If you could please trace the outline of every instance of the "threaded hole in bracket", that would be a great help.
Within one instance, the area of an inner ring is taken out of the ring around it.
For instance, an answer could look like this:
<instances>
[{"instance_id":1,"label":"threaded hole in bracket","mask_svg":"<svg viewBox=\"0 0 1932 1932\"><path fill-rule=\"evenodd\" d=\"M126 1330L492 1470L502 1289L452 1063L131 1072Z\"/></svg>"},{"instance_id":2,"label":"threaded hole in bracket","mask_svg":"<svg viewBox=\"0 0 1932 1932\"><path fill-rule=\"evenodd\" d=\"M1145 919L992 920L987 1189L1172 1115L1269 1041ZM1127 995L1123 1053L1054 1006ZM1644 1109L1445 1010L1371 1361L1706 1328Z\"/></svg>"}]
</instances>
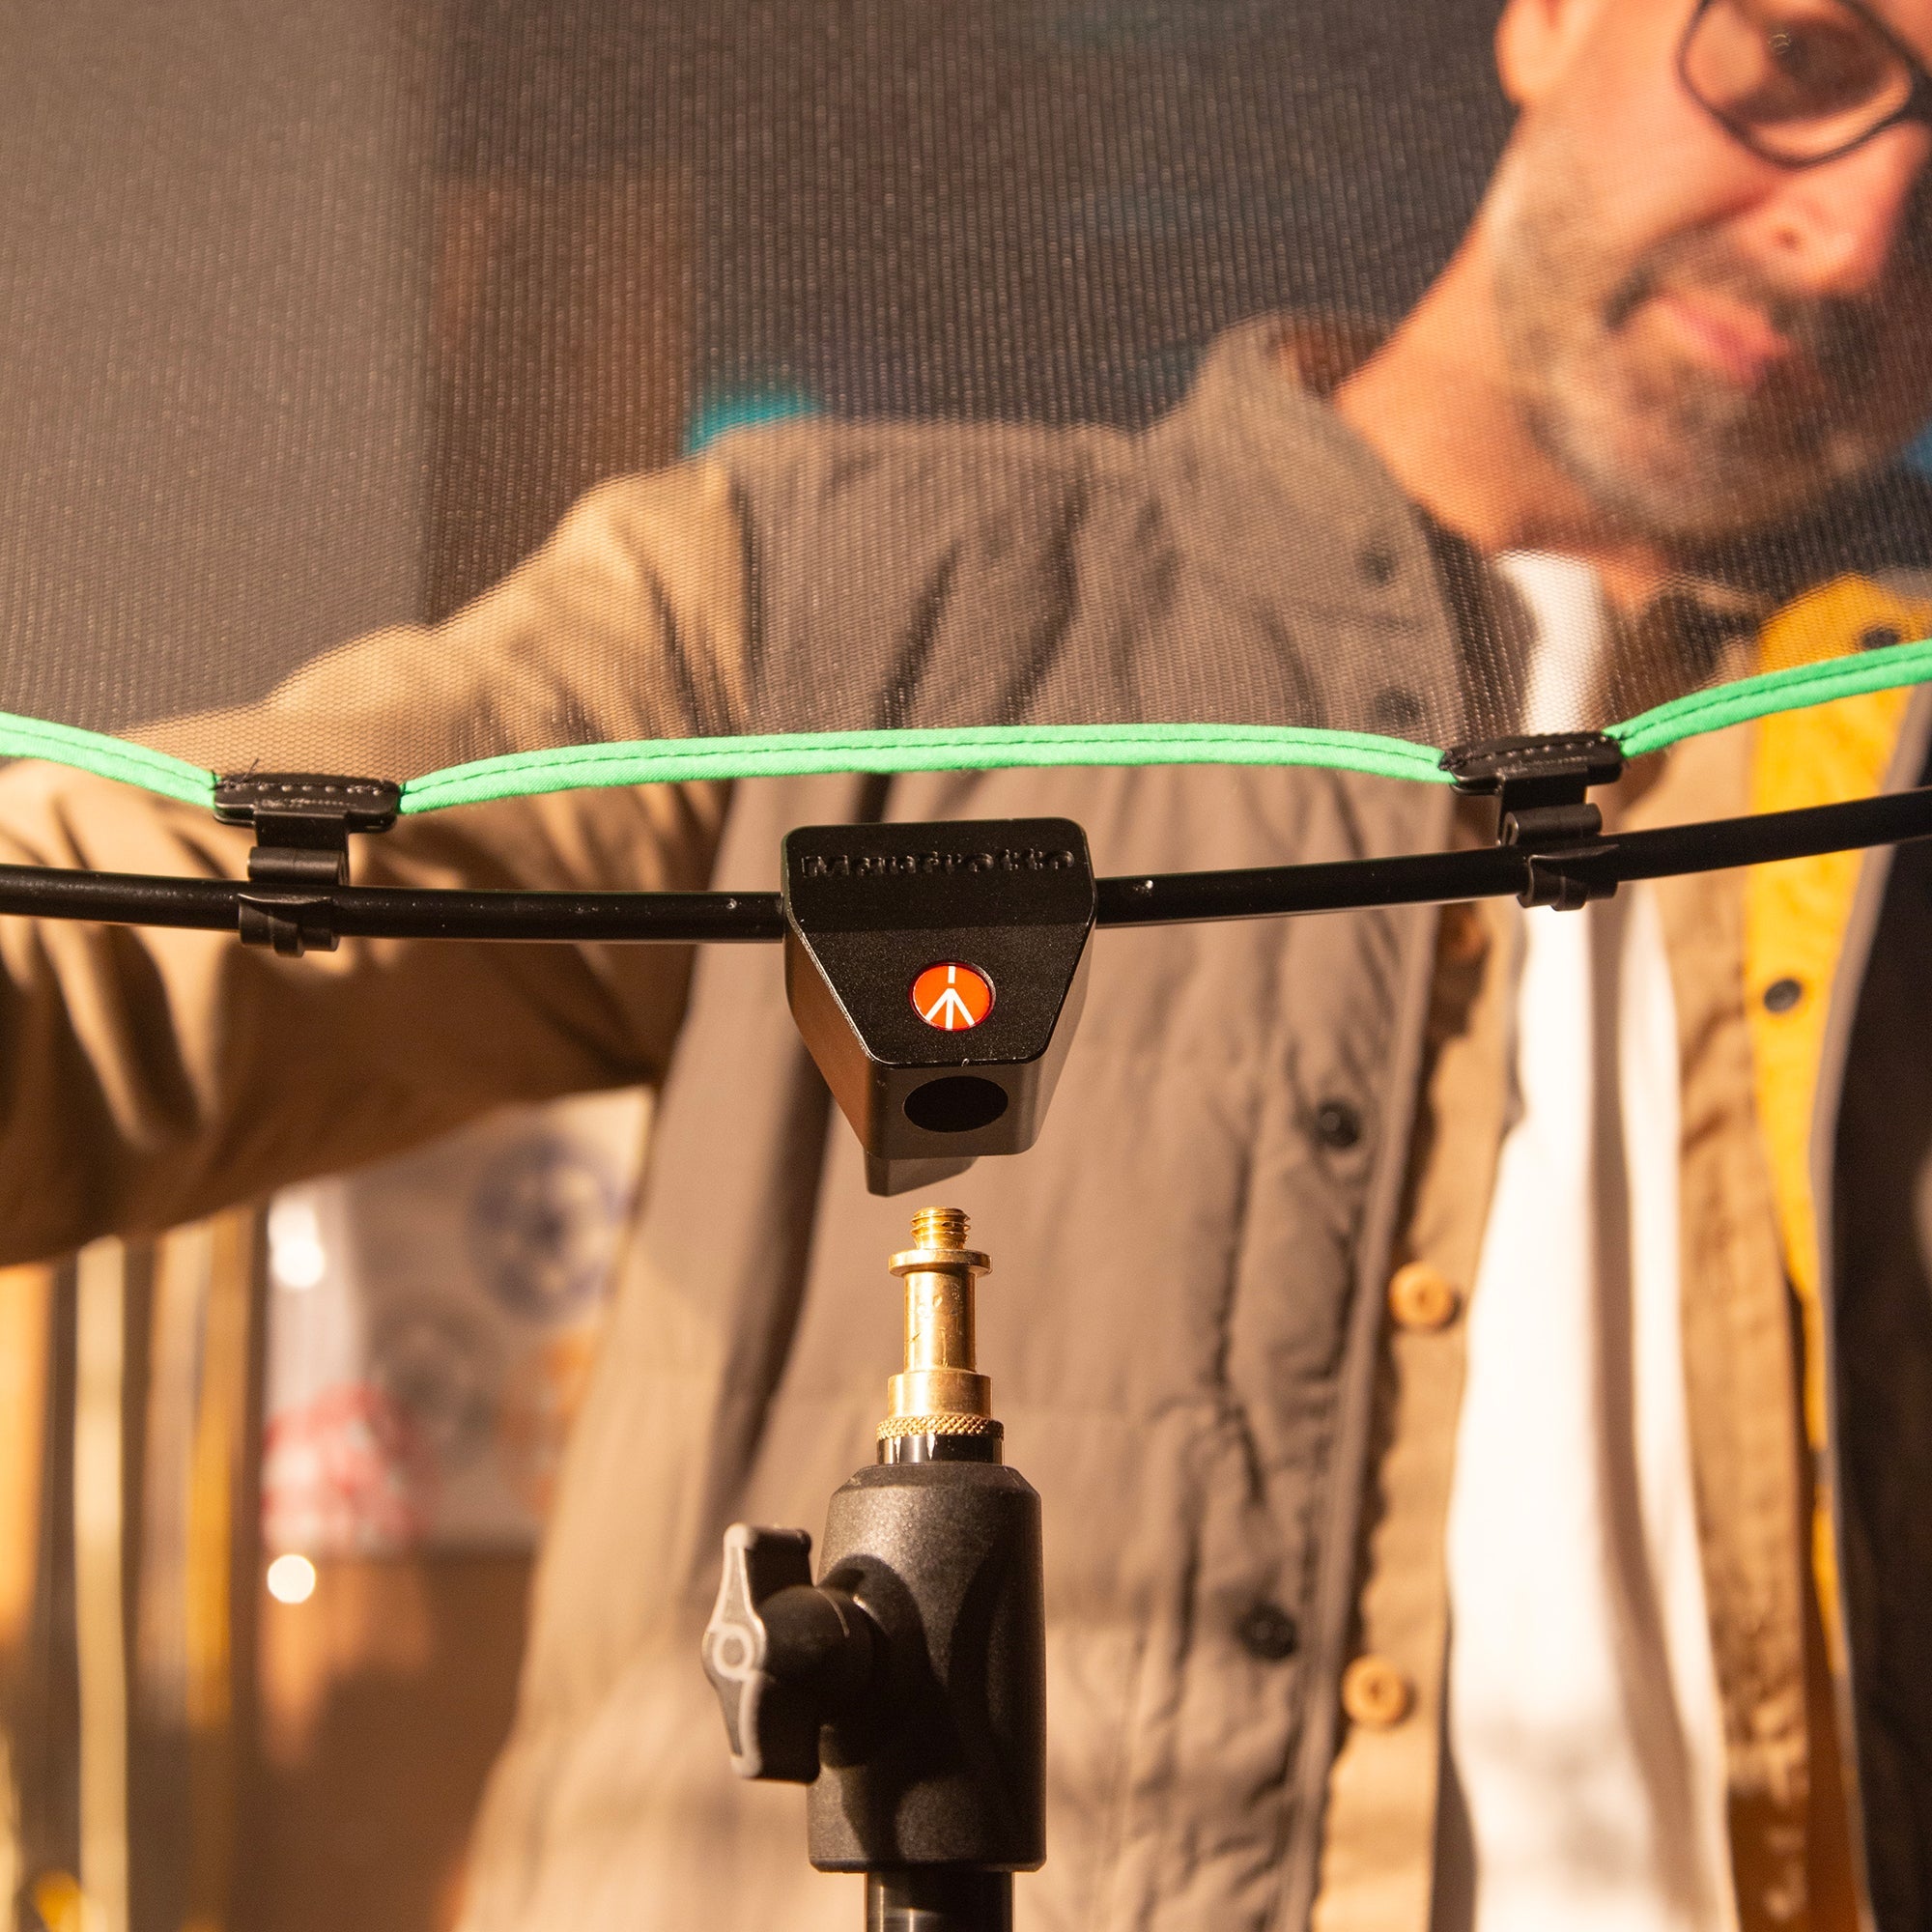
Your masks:
<instances>
[{"instance_id":1,"label":"threaded hole in bracket","mask_svg":"<svg viewBox=\"0 0 1932 1932\"><path fill-rule=\"evenodd\" d=\"M902 1104L905 1116L914 1125L925 1131L943 1134L969 1132L991 1124L1005 1115L1010 1100L1006 1091L994 1082L978 1076L952 1075L929 1081L910 1094Z\"/></svg>"}]
</instances>

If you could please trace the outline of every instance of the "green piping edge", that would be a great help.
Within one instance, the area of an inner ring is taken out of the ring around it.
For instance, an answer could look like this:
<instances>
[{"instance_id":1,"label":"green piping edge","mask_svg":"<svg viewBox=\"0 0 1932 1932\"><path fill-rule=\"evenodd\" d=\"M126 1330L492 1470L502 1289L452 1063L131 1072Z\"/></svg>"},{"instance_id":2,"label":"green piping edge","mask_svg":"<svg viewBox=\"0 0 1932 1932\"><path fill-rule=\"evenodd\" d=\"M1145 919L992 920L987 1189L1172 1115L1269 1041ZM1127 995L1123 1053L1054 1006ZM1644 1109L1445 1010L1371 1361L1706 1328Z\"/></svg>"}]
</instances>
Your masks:
<instances>
[{"instance_id":1,"label":"green piping edge","mask_svg":"<svg viewBox=\"0 0 1932 1932\"><path fill-rule=\"evenodd\" d=\"M1025 767L1208 764L1324 768L1423 782L1449 783L1436 749L1384 736L1290 726L1152 724L828 732L634 742L506 754L426 774L404 784L401 810L410 813L579 787L864 772L883 774ZM1608 728L1627 756L1638 757L1695 736L1779 712L1932 680L1931 639L1762 674L1680 697ZM213 808L214 774L137 743L53 723L0 712L0 756L55 761L205 809Z\"/></svg>"},{"instance_id":2,"label":"green piping edge","mask_svg":"<svg viewBox=\"0 0 1932 1932\"><path fill-rule=\"evenodd\" d=\"M631 743L500 756L431 774L404 785L404 813L577 786L858 772L892 773L1031 766L1184 764L1299 765L1427 782L1448 782L1436 749L1384 736L1301 727L1152 724L1140 725L1030 726L812 733ZM1759 675L1676 699L1608 728L1628 757L1779 711L1800 709L1881 689L1932 681L1932 639Z\"/></svg>"},{"instance_id":3,"label":"green piping edge","mask_svg":"<svg viewBox=\"0 0 1932 1932\"><path fill-rule=\"evenodd\" d=\"M1435 749L1371 734L1293 727L1157 724L1153 724L985 727L857 731L638 742L497 756L430 774L406 783L401 807L405 814L571 787L861 772L897 773L1048 766L1189 764L1315 766L1431 782L1449 782Z\"/></svg>"},{"instance_id":4,"label":"green piping edge","mask_svg":"<svg viewBox=\"0 0 1932 1932\"><path fill-rule=\"evenodd\" d=\"M1903 688L1932 680L1932 639L1921 639L1757 675L1673 699L1607 730L1627 756L1634 757L1664 749L1690 737L1721 729L1778 712L1801 709L1883 689Z\"/></svg>"},{"instance_id":5,"label":"green piping edge","mask_svg":"<svg viewBox=\"0 0 1932 1932\"><path fill-rule=\"evenodd\" d=\"M213 810L216 775L170 755L121 738L13 714L0 713L0 758L29 758L56 762L141 787L180 802Z\"/></svg>"}]
</instances>

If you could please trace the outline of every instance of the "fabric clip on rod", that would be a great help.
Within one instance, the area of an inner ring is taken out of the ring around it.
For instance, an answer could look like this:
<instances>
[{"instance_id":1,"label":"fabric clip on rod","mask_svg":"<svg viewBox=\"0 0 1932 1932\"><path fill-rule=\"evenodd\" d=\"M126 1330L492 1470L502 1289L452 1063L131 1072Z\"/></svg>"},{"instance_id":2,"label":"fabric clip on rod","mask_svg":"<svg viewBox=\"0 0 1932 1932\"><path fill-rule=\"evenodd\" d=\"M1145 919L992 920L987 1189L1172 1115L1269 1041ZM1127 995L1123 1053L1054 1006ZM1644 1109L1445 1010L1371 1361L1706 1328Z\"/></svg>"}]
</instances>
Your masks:
<instances>
[{"instance_id":1,"label":"fabric clip on rod","mask_svg":"<svg viewBox=\"0 0 1932 1932\"><path fill-rule=\"evenodd\" d=\"M244 944L269 947L290 957L338 947L333 891L349 881L348 837L353 833L381 833L394 825L400 807L400 785L385 780L294 773L229 777L218 781L213 808L220 822L252 827L256 841L248 860L248 881L266 890L243 892L239 900L239 934Z\"/></svg>"},{"instance_id":2,"label":"fabric clip on rod","mask_svg":"<svg viewBox=\"0 0 1932 1932\"><path fill-rule=\"evenodd\" d=\"M1615 842L1604 839L1602 812L1586 796L1591 787L1615 781L1624 770L1621 747L1603 733L1581 732L1510 737L1451 749L1441 758L1461 793L1498 799L1497 844L1520 851L1525 859L1524 884L1518 895L1522 905L1571 910L1615 894L1618 878L1606 863Z\"/></svg>"}]
</instances>

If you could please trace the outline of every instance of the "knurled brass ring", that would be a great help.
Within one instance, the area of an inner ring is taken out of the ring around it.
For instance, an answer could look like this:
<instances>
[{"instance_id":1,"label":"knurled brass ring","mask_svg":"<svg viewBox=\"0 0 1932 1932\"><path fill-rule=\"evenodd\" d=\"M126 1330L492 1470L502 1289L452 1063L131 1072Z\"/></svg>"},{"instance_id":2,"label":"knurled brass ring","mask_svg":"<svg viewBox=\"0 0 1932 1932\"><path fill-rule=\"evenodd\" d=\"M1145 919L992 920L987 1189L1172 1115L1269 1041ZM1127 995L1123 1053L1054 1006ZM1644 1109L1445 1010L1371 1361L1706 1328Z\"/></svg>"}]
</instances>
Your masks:
<instances>
[{"instance_id":1,"label":"knurled brass ring","mask_svg":"<svg viewBox=\"0 0 1932 1932\"><path fill-rule=\"evenodd\" d=\"M976 1436L980 1435L1004 1436L1003 1425L996 1419L986 1416L955 1412L888 1417L878 1425L877 1437L882 1440L921 1435Z\"/></svg>"}]
</instances>

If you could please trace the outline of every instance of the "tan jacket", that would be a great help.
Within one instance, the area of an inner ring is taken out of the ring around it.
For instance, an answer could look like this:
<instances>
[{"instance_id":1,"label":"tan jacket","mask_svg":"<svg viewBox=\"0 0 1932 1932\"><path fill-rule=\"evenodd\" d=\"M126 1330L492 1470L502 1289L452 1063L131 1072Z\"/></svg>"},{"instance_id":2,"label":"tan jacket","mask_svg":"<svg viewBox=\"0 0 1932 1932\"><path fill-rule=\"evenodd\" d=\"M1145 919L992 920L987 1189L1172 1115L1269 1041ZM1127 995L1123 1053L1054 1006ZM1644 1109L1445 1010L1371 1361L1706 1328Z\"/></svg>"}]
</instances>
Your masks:
<instances>
[{"instance_id":1,"label":"tan jacket","mask_svg":"<svg viewBox=\"0 0 1932 1932\"><path fill-rule=\"evenodd\" d=\"M1394 910L1103 937L1080 1035L1038 1149L951 1184L994 1258L982 1341L1012 1459L1043 1492L1049 1554L1050 1861L1021 1888L1023 1922L1040 1927L1423 1927L1428 1923L1445 1627L1440 1537L1462 1358L1453 1303L1469 1282L1502 1117L1508 916ZM663 1088L652 1168L591 1399L572 1447L541 1575L519 1720L479 1824L467 1925L476 1932L852 1922L852 1887L805 1867L798 1794L733 1784L696 1657L725 1521L819 1522L828 1492L867 1455L894 1347L887 1276L905 1210L865 1194L857 1152L790 1029L774 953L366 943L291 962L210 937L0 923L0 1224L9 1260L55 1251L107 1227L141 1231L419 1139L496 1102L643 1080ZM677 472L603 489L507 583L435 632L388 632L324 660L272 696L256 721L265 763L395 773L497 750L503 714L584 720L583 735L674 734L693 703L750 706L764 655L873 629L929 649L935 556L988 544L999 527L997 443L832 431L749 440ZM1805 1869L1842 1837L1822 1707L1806 1712L1804 1463L1782 1243L1813 1239L1804 1145L1827 1041L1811 1031L1781 1060L1751 999L1802 938L1820 1012L1859 867L1798 894L1800 928L1737 875L1664 891L1683 1037L1687 1340L1699 1505L1747 1923L1804 1923ZM1150 439L1026 439L1030 516L1059 464L1084 506L1036 566L1073 591L1066 624L1108 621L1107 592L1159 535L1179 608L1278 668L1284 637L1340 637L1439 693L1457 639L1428 530L1334 418L1237 352ZM359 855L363 882L771 888L781 832L806 820L1064 812L1085 824L1103 871L1290 862L1428 848L1452 835L1448 798L1433 789L1303 770L1048 771L582 791L413 819ZM119 869L238 873L243 842L196 814L43 767L0 777L0 859ZM1766 758L1773 730L1685 752L1633 812L1701 817L1817 778L1813 757ZM874 541L915 461L935 504L950 460L978 484L969 527L908 558ZM1884 591L1856 583L1788 617L1783 649L1847 649ZM1216 582L1216 545L1231 526L1284 533L1233 588ZM1834 768L1834 785L1868 786L1897 733L1896 706ZM1165 663L1185 640L1146 622L1118 646ZM1407 1263L1434 1270L1451 1305L1390 1293ZM1186 472L1197 497L1163 527L1140 513ZM1023 575L1006 593L1023 619L1045 593ZM192 757L208 724L153 735ZM1359 562L1352 604L1336 596L1337 555ZM1806 1840L1807 1794L1824 1788L1830 1816Z\"/></svg>"}]
</instances>

